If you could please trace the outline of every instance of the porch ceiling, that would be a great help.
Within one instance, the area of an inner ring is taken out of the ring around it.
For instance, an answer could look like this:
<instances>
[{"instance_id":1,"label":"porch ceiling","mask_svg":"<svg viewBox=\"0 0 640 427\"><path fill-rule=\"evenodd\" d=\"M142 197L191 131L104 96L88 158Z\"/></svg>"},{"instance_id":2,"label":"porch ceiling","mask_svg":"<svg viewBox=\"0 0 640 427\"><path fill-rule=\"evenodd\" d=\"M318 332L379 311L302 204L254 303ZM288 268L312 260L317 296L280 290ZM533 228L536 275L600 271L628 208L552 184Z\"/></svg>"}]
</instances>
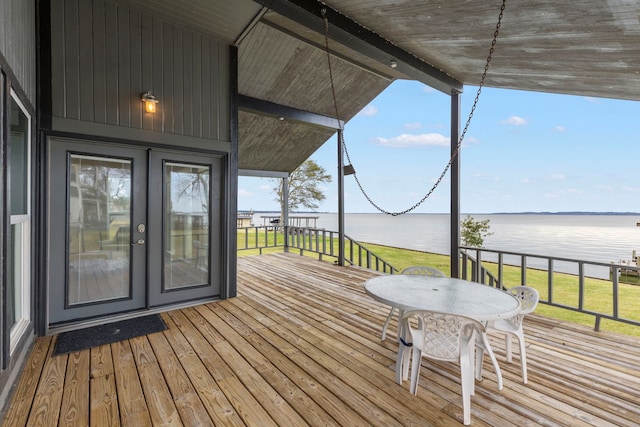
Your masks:
<instances>
[{"instance_id":1,"label":"porch ceiling","mask_svg":"<svg viewBox=\"0 0 640 427\"><path fill-rule=\"evenodd\" d=\"M479 83L502 1L478 2L439 0L325 0L329 14L333 68L340 118L347 122L396 79L417 79L447 92ZM568 2L530 0L526 2L508 2L486 83L488 87L634 100L640 100L640 4L630 0L579 0ZM239 48L239 94L308 112L335 117L324 46L321 4L313 0L189 0L119 0L141 11L219 38ZM239 113L239 160L241 169L290 172L332 136L333 130L299 122L291 123L268 114L253 111ZM397 60L398 68L389 67L391 59Z\"/></svg>"}]
</instances>

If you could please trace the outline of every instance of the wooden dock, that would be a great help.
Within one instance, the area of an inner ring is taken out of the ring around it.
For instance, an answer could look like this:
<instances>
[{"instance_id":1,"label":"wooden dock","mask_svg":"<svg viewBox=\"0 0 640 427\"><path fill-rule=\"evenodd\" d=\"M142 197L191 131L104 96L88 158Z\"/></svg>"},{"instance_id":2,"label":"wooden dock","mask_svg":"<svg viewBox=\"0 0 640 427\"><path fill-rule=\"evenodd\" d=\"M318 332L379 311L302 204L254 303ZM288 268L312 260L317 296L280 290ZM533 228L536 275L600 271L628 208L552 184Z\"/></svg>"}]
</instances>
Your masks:
<instances>
[{"instance_id":1,"label":"wooden dock","mask_svg":"<svg viewBox=\"0 0 640 427\"><path fill-rule=\"evenodd\" d=\"M462 418L459 371L456 365L423 361L420 386L417 397L408 393L408 383L396 385L393 370L397 348L393 323L387 340L380 341L380 331L389 308L372 300L363 291L363 282L377 273L354 267L341 267L288 253L239 258L239 297L163 313L169 330L67 355L51 356L55 337L38 338L4 417L3 426L277 426L459 426ZM512 364L506 363L503 339L490 338L504 375L504 389L498 392L491 364L485 357L485 380L477 383L471 406L473 426L640 426L640 340L532 315L524 323L528 339L529 383L522 385L517 353Z\"/></svg>"}]
</instances>

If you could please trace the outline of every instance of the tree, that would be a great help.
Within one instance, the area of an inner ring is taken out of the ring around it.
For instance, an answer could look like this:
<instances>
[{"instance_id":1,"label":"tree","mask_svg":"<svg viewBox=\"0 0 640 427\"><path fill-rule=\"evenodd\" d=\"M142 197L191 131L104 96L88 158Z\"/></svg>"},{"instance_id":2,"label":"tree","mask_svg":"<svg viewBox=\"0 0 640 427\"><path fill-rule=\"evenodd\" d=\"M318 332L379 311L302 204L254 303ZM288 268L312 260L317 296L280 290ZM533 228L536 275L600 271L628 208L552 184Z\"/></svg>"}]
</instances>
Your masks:
<instances>
[{"instance_id":1,"label":"tree","mask_svg":"<svg viewBox=\"0 0 640 427\"><path fill-rule=\"evenodd\" d=\"M484 243L484 238L493 234L494 233L489 232L490 226L490 219L482 220L476 220L468 214L467 216L461 223L461 235L462 245L465 246L476 247L481 248Z\"/></svg>"},{"instance_id":2,"label":"tree","mask_svg":"<svg viewBox=\"0 0 640 427\"><path fill-rule=\"evenodd\" d=\"M324 200L325 196L319 184L331 182L332 178L323 167L319 165L313 160L307 160L293 171L289 178L288 187L288 211L293 211L300 206L310 209L318 209L318 203ZM282 180L277 180L277 186L273 189L277 196L274 200L279 202L281 209L281 217L284 217L285 210L283 192L283 184Z\"/></svg>"}]
</instances>

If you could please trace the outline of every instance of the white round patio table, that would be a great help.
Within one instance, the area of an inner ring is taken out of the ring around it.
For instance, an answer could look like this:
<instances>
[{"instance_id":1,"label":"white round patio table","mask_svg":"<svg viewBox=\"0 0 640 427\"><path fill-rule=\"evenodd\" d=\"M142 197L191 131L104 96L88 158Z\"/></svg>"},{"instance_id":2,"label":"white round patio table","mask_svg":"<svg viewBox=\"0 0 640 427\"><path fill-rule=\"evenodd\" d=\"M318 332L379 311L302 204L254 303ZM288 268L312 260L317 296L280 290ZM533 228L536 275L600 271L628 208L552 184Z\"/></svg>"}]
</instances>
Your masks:
<instances>
[{"instance_id":1,"label":"white round patio table","mask_svg":"<svg viewBox=\"0 0 640 427\"><path fill-rule=\"evenodd\" d=\"M508 293L486 285L461 279L399 274L397 275L385 275L372 278L366 281L365 288L366 293L376 300L397 308L402 312L418 309L467 316L482 322L511 317L518 313L520 306L519 300L514 296Z\"/></svg>"},{"instance_id":2,"label":"white round patio table","mask_svg":"<svg viewBox=\"0 0 640 427\"><path fill-rule=\"evenodd\" d=\"M365 292L378 301L399 309L399 318L403 316L406 311L415 310L427 310L470 317L486 324L489 321L511 317L517 314L520 309L520 302L515 296L492 287L478 283L454 278L398 274L400 275L384 275L369 279L365 283ZM400 341L396 365L396 382L402 385L402 380L407 378L410 352L404 352L407 337L401 322L398 336ZM477 340L484 342L494 365L498 379L499 388L502 388L502 376L496 360L486 338L476 336ZM476 371L476 378L481 380L481 371ZM482 361L482 352L478 356Z\"/></svg>"}]
</instances>

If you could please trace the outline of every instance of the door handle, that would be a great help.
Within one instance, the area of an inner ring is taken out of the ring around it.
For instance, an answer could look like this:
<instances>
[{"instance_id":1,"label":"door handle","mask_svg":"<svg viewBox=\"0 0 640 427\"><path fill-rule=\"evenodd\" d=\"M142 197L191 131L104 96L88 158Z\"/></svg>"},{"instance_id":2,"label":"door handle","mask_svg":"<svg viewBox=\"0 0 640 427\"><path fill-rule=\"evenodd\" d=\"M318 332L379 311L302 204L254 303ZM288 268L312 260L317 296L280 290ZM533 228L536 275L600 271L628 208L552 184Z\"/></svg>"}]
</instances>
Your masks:
<instances>
[{"instance_id":1,"label":"door handle","mask_svg":"<svg viewBox=\"0 0 640 427\"><path fill-rule=\"evenodd\" d=\"M145 245L145 241L144 239L140 239L135 242L131 243L132 247L134 245L143 246Z\"/></svg>"}]
</instances>

